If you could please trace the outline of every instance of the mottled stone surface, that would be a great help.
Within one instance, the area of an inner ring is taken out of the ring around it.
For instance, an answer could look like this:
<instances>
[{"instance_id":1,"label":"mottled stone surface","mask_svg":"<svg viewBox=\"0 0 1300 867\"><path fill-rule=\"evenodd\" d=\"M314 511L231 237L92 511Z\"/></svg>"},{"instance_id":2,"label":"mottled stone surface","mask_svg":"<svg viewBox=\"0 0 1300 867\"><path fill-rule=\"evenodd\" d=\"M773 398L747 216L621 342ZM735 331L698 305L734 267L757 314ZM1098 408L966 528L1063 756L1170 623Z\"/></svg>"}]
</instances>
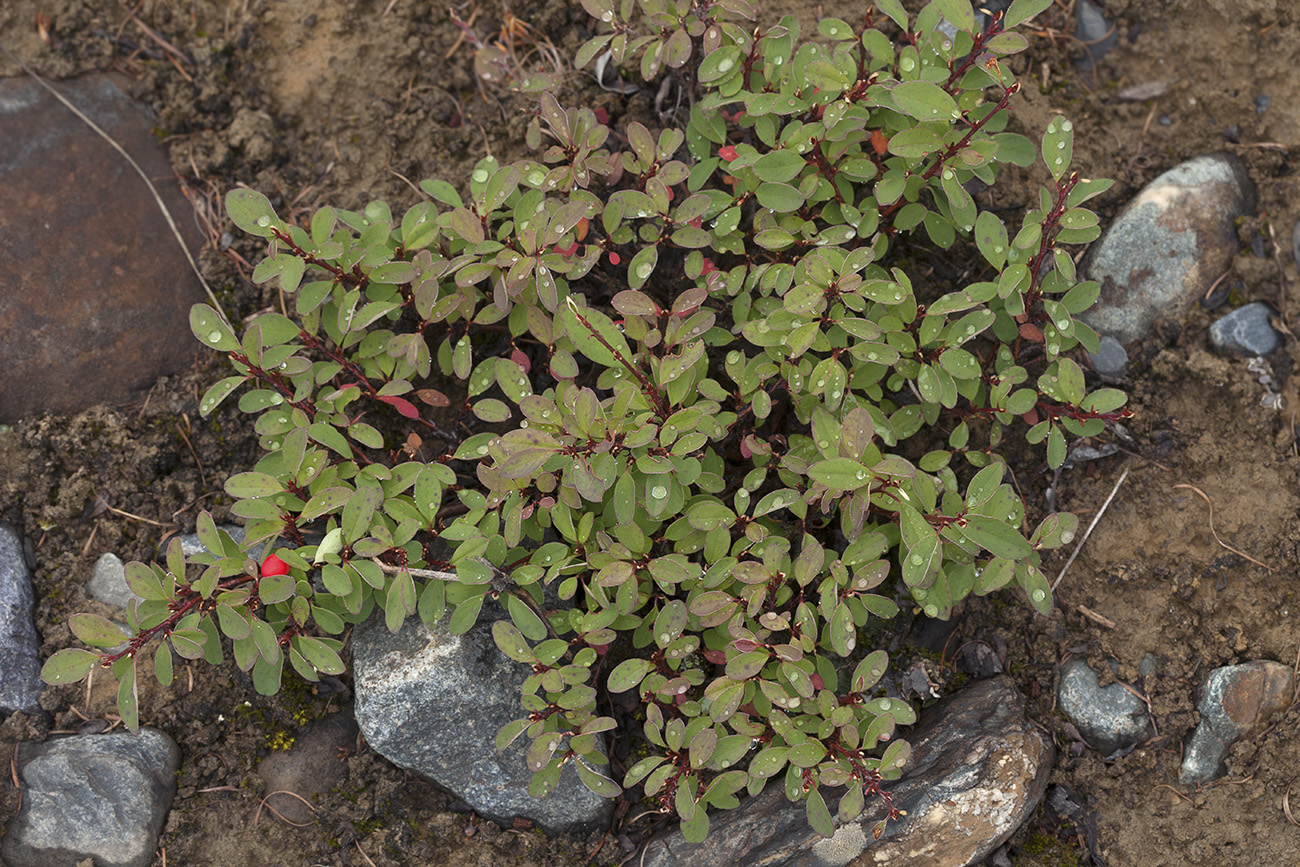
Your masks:
<instances>
[{"instance_id":1,"label":"mottled stone surface","mask_svg":"<svg viewBox=\"0 0 1300 867\"><path fill-rule=\"evenodd\" d=\"M1293 696L1294 674L1291 667L1274 661L1258 660L1245 664L1222 667L1211 671L1202 687L1197 707L1202 719L1188 741L1180 771L1180 781L1187 784L1210 782L1227 774L1225 759L1230 746L1240 739L1254 737L1266 728L1271 717L1288 706Z\"/></svg>"},{"instance_id":2,"label":"mottled stone surface","mask_svg":"<svg viewBox=\"0 0 1300 867\"><path fill-rule=\"evenodd\" d=\"M1146 704L1133 689L1121 683L1113 683L1103 688L1098 686L1098 676L1083 659L1077 657L1067 662L1062 668L1058 685L1058 705L1075 726L1089 746L1106 756L1125 750L1154 735L1151 718Z\"/></svg>"},{"instance_id":3,"label":"mottled stone surface","mask_svg":"<svg viewBox=\"0 0 1300 867\"><path fill-rule=\"evenodd\" d=\"M1080 317L1086 324L1126 345L1143 339L1159 316L1179 317L1196 302L1225 270L1237 248L1235 220L1254 210L1254 188L1237 156L1221 153L1196 158L1176 166L1153 180L1123 209L1090 252L1084 266L1084 274L1102 285L1098 304Z\"/></svg>"},{"instance_id":4,"label":"mottled stone surface","mask_svg":"<svg viewBox=\"0 0 1300 867\"><path fill-rule=\"evenodd\" d=\"M97 867L149 867L154 861L157 840L176 791L175 775L180 761L179 749L169 736L146 727L137 736L124 732L73 737L20 745L17 765L23 792L22 809L9 824L0 847L0 854L9 867L75 867L90 858Z\"/></svg>"},{"instance_id":5,"label":"mottled stone surface","mask_svg":"<svg viewBox=\"0 0 1300 867\"><path fill-rule=\"evenodd\" d=\"M0 523L0 715L19 710L29 713L40 713L39 701L44 685L40 679L39 642L33 619L35 601L31 573L24 556L22 539L17 530L7 523Z\"/></svg>"},{"instance_id":6,"label":"mottled stone surface","mask_svg":"<svg viewBox=\"0 0 1300 867\"><path fill-rule=\"evenodd\" d=\"M369 745L395 764L419 774L459 798L482 815L507 824L515 816L528 817L549 830L580 831L608 825L614 803L590 791L567 764L555 789L544 799L533 799L527 791L532 776L523 759L529 739L521 735L504 753L498 754L493 743L502 725L526 715L520 704L522 684L531 673L531 667L508 659L495 645L490 622L482 621L463 636L450 635L445 620L431 630L412 617L396 636L388 631L381 619L368 621L354 632L353 659L356 719Z\"/></svg>"},{"instance_id":7,"label":"mottled stone surface","mask_svg":"<svg viewBox=\"0 0 1300 867\"><path fill-rule=\"evenodd\" d=\"M1271 354L1281 345L1280 336L1271 325L1270 319L1274 314L1273 309L1263 302L1255 302L1234 310L1215 322L1210 329L1210 340L1215 349L1221 353L1252 357L1259 357Z\"/></svg>"},{"instance_id":8,"label":"mottled stone surface","mask_svg":"<svg viewBox=\"0 0 1300 867\"><path fill-rule=\"evenodd\" d=\"M643 857L632 862L645 867L720 867L724 865L762 865L768 867L962 867L977 863L1012 834L1033 811L1044 793L1055 753L1051 741L1024 716L1024 699L1008 677L999 676L973 685L936 703L905 736L914 749L903 778L885 785L904 817L888 824L879 840L873 840L873 828L884 816L884 808L874 799L860 818L837 826L833 837L824 839L808 826L803 803L790 803L781 788L772 786L737 809L714 814L709 837L702 844L688 844L677 829L650 840Z\"/></svg>"},{"instance_id":9,"label":"mottled stone surface","mask_svg":"<svg viewBox=\"0 0 1300 867\"><path fill-rule=\"evenodd\" d=\"M188 328L188 309L204 295L147 187L120 154L30 78L0 79L0 308L0 424L43 412L72 413L99 403L121 404L141 397L158 376L183 370L199 349ZM122 93L109 75L96 75L56 83L62 93L131 153L158 188L193 252L203 243L146 110Z\"/></svg>"}]
</instances>

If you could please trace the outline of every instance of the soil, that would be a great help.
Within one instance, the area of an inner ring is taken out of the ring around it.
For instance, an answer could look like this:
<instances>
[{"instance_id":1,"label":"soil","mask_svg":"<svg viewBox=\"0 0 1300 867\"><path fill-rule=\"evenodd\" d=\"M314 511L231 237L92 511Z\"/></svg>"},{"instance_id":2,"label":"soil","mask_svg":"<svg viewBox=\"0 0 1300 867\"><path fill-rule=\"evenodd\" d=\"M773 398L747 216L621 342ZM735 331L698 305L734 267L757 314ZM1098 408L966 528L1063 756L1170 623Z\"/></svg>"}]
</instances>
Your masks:
<instances>
[{"instance_id":1,"label":"soil","mask_svg":"<svg viewBox=\"0 0 1300 867\"><path fill-rule=\"evenodd\" d=\"M1012 864L1300 864L1300 834L1286 801L1300 755L1292 714L1230 754L1228 778L1197 790L1177 783L1182 744L1196 722L1196 688L1212 667L1256 659L1299 660L1293 582L1300 559L1300 457L1295 430L1295 340L1268 360L1287 404L1281 411L1260 406L1266 390L1244 360L1217 357L1207 349L1211 314L1198 309L1138 346L1130 372L1131 442L1116 456L1061 473L1056 485L1060 507L1092 520L1125 468L1131 472L1057 590L1057 611L1044 619L1011 595L968 602L935 667L953 680L955 650L968 641L1006 642L1008 668L1030 700L1030 717L1055 736L1060 753L1050 781L1085 809L1073 822L1041 809L1003 851ZM246 280L261 250L224 220L214 205L236 183L263 191L292 219L325 204L353 208L380 197L402 210L417 199L411 180L462 177L487 150L506 160L524 154L523 131L536 100L475 79L472 51L441 3L369 0L320 4L304 0L146 0L138 7L68 0L9 0L0 11L4 44L50 80L110 68L132 76L132 93L157 112L159 134L211 235L201 266L236 320L279 302L273 290ZM1185 159L1225 149L1240 155L1259 190L1259 216L1241 226L1242 251L1226 279L1233 303L1265 299L1276 306L1284 330L1292 302L1300 309L1300 276L1289 239L1300 212L1290 149L1300 142L1300 70L1292 63L1300 19L1287 0L1107 0L1104 11L1118 29L1118 46L1088 73L1075 63L1086 48L1073 39L1073 4L1062 1L1042 16L1029 51L1010 62L1024 86L1014 122L1035 139L1053 114L1064 113L1076 124L1074 162L1082 175L1118 181L1097 204L1104 223L1148 181ZM176 737L184 755L178 794L162 837L157 864L577 865L619 863L621 826L582 839L483 822L364 747L343 758L347 781L318 801L318 823L294 828L259 807L257 764L345 699L298 683L268 701L232 665L182 669L173 688L144 690L140 717ZM42 655L72 643L66 619L77 610L110 613L83 590L93 562L105 552L147 561L173 531L191 531L199 509L229 518L220 482L257 459L256 438L231 404L207 420L197 417L197 395L221 373L221 359L202 353L186 373L161 380L141 402L25 421L0 435L0 517L17 522L34 547ZM1113 763L1079 749L1053 700L1057 668L1070 655L1084 655L1104 676L1144 686L1159 729L1155 739ZM94 684L45 691L45 718L14 715L0 727L0 750L113 713L113 695ZM578 4L517 0L510 10L569 59L586 36L587 17ZM615 128L634 118L656 125L651 92L625 96L600 90L586 75L569 74L560 101L606 108ZM1023 210L1043 176L1008 171L987 201ZM1042 516L1052 473L1028 459L1015 472L1033 518ZM472 29L485 40L499 34L506 14L500 3L483 2ZM765 21L790 10L812 22L817 5L793 0L765 8ZM1165 83L1163 94L1137 101L1120 96L1125 87ZM18 795L4 787L0 817L13 816ZM47 46L34 26L39 11L52 22ZM1157 667L1144 679L1138 670L1149 653ZM13 62L0 58L0 75L20 74ZM1047 565L1052 577L1065 565L1063 553Z\"/></svg>"}]
</instances>

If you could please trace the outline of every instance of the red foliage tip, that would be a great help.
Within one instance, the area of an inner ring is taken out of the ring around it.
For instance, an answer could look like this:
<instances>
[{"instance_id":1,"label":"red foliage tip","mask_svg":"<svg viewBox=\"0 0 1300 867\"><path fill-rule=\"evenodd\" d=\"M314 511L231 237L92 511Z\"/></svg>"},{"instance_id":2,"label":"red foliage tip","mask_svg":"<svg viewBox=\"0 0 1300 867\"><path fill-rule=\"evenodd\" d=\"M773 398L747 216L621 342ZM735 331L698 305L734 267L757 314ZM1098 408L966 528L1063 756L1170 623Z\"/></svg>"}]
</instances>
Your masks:
<instances>
[{"instance_id":1,"label":"red foliage tip","mask_svg":"<svg viewBox=\"0 0 1300 867\"><path fill-rule=\"evenodd\" d=\"M724 160L729 162L735 160L738 155L735 146L727 145L719 148L718 155Z\"/></svg>"},{"instance_id":2,"label":"red foliage tip","mask_svg":"<svg viewBox=\"0 0 1300 867\"><path fill-rule=\"evenodd\" d=\"M261 565L261 577L268 577L288 574L290 570L289 565L275 554L273 553L265 558Z\"/></svg>"},{"instance_id":3,"label":"red foliage tip","mask_svg":"<svg viewBox=\"0 0 1300 867\"><path fill-rule=\"evenodd\" d=\"M621 257L615 252L611 251L608 255L608 257L610 264L616 266L621 263Z\"/></svg>"}]
</instances>

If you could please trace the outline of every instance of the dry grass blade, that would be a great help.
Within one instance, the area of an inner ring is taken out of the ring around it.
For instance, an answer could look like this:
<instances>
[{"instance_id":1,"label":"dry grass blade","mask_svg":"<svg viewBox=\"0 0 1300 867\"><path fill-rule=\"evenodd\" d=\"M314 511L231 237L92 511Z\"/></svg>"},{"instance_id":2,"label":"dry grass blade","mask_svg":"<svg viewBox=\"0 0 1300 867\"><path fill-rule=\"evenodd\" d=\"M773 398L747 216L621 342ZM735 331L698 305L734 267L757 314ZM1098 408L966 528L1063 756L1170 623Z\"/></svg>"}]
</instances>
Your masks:
<instances>
[{"instance_id":1,"label":"dry grass blade","mask_svg":"<svg viewBox=\"0 0 1300 867\"><path fill-rule=\"evenodd\" d=\"M1289 795L1292 783L1295 781L1291 780L1288 784L1282 800L1283 811L1288 822L1294 826L1300 827L1300 823L1295 820L1291 811L1289 803Z\"/></svg>"},{"instance_id":2,"label":"dry grass blade","mask_svg":"<svg viewBox=\"0 0 1300 867\"><path fill-rule=\"evenodd\" d=\"M1215 540L1221 547L1257 565L1270 571L1276 571L1276 569L1254 558L1240 550L1224 542L1218 535L1213 523L1213 515L1214 507L1212 502L1208 496L1198 488L1189 484L1180 484L1172 486L1177 489L1183 488L1192 490L1206 502L1209 507L1208 525Z\"/></svg>"},{"instance_id":3,"label":"dry grass blade","mask_svg":"<svg viewBox=\"0 0 1300 867\"><path fill-rule=\"evenodd\" d=\"M1086 542L1095 527L1102 517L1129 473L1129 468L1125 468L1110 494L1096 514L1073 552L1050 588L1054 592Z\"/></svg>"},{"instance_id":4,"label":"dry grass blade","mask_svg":"<svg viewBox=\"0 0 1300 867\"><path fill-rule=\"evenodd\" d=\"M269 793L259 801L259 805L252 823L253 827L257 827L263 807L283 822L294 827L307 827L312 823L296 823L286 818L267 802L271 796L282 794L292 796L302 802L313 814L317 811L312 804L300 795L288 790L278 790Z\"/></svg>"},{"instance_id":5,"label":"dry grass blade","mask_svg":"<svg viewBox=\"0 0 1300 867\"><path fill-rule=\"evenodd\" d=\"M20 59L1 44L0 50L38 83L110 145L127 161L147 186L194 273L203 287L223 323L230 327L230 323L212 289L202 274L194 258L185 242L169 210L151 179L125 149L114 139L74 105L56 89L33 71Z\"/></svg>"}]
</instances>

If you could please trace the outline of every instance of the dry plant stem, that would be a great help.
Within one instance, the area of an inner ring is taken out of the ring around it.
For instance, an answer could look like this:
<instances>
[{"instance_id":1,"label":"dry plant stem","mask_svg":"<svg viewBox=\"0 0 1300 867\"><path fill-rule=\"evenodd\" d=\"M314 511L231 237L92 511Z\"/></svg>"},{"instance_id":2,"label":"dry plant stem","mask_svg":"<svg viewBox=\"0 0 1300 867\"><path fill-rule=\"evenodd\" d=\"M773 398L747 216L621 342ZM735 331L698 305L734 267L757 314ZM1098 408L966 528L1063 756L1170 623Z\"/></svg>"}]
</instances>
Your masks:
<instances>
[{"instance_id":1,"label":"dry plant stem","mask_svg":"<svg viewBox=\"0 0 1300 867\"><path fill-rule=\"evenodd\" d=\"M57 90L29 67L6 47L0 44L0 50L83 122L108 143L126 160L147 186L193 271L200 282L219 316L228 329L232 327L212 289L202 274L193 256L189 250L170 212L152 181L140 166L122 146L74 105Z\"/></svg>"},{"instance_id":2,"label":"dry plant stem","mask_svg":"<svg viewBox=\"0 0 1300 867\"><path fill-rule=\"evenodd\" d=\"M1189 484L1179 484L1172 486L1176 489L1181 488L1190 489L1203 498L1209 507L1209 514L1208 523L1212 534L1218 544L1225 549L1244 558L1249 561L1270 571L1276 571L1276 569L1225 543L1218 535L1213 524L1213 504L1209 497L1197 487Z\"/></svg>"},{"instance_id":3,"label":"dry plant stem","mask_svg":"<svg viewBox=\"0 0 1300 867\"><path fill-rule=\"evenodd\" d=\"M1081 604L1076 607L1076 610L1087 618L1109 629L1114 629L1117 625L1114 621Z\"/></svg>"},{"instance_id":4,"label":"dry plant stem","mask_svg":"<svg viewBox=\"0 0 1300 867\"><path fill-rule=\"evenodd\" d=\"M1113 489L1089 525L1083 536L1050 589L1054 592L1086 542L1095 527L1108 507L1129 473L1129 468L1125 468Z\"/></svg>"}]
</instances>

